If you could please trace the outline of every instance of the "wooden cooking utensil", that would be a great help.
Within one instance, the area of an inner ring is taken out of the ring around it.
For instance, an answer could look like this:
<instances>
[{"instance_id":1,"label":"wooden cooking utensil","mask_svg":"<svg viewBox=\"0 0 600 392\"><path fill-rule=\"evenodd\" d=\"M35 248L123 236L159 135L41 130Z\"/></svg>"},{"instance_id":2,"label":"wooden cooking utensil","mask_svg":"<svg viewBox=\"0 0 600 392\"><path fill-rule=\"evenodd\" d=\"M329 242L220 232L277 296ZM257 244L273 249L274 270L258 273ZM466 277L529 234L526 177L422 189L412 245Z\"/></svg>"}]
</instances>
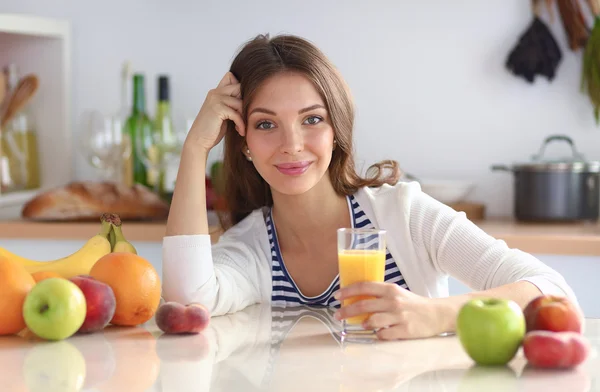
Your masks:
<instances>
[{"instance_id":1,"label":"wooden cooking utensil","mask_svg":"<svg viewBox=\"0 0 600 392\"><path fill-rule=\"evenodd\" d=\"M6 81L4 73L0 72L0 113L2 113L3 112L4 102L6 95Z\"/></svg>"},{"instance_id":2,"label":"wooden cooking utensil","mask_svg":"<svg viewBox=\"0 0 600 392\"><path fill-rule=\"evenodd\" d=\"M35 94L39 86L39 81L36 75L27 75L20 80L13 92L7 99L9 100L1 116L0 128L2 128L28 103Z\"/></svg>"},{"instance_id":3,"label":"wooden cooking utensil","mask_svg":"<svg viewBox=\"0 0 600 392\"><path fill-rule=\"evenodd\" d=\"M6 79L4 73L0 72L0 104L2 103L6 95Z\"/></svg>"}]
</instances>

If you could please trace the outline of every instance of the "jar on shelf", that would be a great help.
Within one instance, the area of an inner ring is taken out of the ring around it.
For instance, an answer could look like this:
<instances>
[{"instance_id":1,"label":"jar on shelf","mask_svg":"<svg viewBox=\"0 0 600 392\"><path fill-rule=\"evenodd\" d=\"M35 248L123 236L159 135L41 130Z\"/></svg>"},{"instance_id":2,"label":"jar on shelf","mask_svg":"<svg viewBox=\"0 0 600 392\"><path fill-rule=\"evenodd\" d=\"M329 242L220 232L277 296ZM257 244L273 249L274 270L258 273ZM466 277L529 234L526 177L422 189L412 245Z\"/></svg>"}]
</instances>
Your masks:
<instances>
[{"instance_id":1,"label":"jar on shelf","mask_svg":"<svg viewBox=\"0 0 600 392\"><path fill-rule=\"evenodd\" d=\"M2 176L5 189L4 192L35 189L40 188L40 171L38 141L35 121L27 104L23 109L14 115L4 126L2 130L0 143L1 147L0 172L5 175ZM10 96L16 87L19 79L16 66L12 64L6 68L8 84L8 96ZM5 180L6 176L10 177ZM4 168L8 165L8 169Z\"/></svg>"}]
</instances>

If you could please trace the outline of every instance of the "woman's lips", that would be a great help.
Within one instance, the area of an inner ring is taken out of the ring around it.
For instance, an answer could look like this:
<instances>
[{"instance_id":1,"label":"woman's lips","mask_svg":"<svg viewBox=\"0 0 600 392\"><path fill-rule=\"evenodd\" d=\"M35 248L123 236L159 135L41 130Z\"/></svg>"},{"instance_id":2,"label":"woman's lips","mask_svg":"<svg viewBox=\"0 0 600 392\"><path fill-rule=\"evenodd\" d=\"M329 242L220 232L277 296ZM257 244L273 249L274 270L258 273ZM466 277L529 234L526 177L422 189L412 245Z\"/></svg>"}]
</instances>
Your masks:
<instances>
[{"instance_id":1,"label":"woman's lips","mask_svg":"<svg viewBox=\"0 0 600 392\"><path fill-rule=\"evenodd\" d=\"M288 163L284 163L275 165L276 167L282 174L295 176L296 175L300 175L304 173L308 168L312 162L306 161L300 161L298 162Z\"/></svg>"}]
</instances>

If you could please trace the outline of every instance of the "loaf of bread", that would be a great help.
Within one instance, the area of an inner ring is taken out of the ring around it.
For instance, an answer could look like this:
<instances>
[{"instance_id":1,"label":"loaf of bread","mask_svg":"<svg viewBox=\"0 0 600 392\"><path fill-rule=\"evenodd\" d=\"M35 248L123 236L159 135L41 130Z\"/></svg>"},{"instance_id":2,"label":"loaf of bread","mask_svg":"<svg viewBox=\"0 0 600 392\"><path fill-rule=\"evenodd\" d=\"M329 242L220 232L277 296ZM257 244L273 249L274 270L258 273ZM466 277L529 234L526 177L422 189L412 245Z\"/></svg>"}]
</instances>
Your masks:
<instances>
[{"instance_id":1,"label":"loaf of bread","mask_svg":"<svg viewBox=\"0 0 600 392\"><path fill-rule=\"evenodd\" d=\"M163 220L167 218L169 210L169 204L161 199L154 193L142 185L137 184L131 187L108 182L73 182L64 186L48 190L37 195L24 205L21 213L22 217L29 220L48 221L99 221L101 214L106 213L118 214L122 220Z\"/></svg>"}]
</instances>

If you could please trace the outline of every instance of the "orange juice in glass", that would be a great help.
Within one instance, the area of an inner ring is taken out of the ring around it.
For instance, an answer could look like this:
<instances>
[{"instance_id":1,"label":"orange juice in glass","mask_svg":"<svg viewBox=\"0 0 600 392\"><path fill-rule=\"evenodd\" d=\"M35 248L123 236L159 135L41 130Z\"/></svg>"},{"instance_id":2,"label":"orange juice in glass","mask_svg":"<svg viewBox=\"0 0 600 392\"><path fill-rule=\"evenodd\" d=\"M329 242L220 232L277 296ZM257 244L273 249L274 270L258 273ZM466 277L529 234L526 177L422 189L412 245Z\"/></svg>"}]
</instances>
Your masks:
<instances>
[{"instance_id":1,"label":"orange juice in glass","mask_svg":"<svg viewBox=\"0 0 600 392\"><path fill-rule=\"evenodd\" d=\"M386 251L386 234L385 230L369 229L343 228L338 230L338 256L340 283L340 289L355 283L367 281L372 282L384 282ZM345 319L342 324L342 334L374 335L375 331L363 329L362 324L370 315L366 314ZM371 298L364 296L358 296L343 300L342 306L347 306L358 301Z\"/></svg>"}]
</instances>

